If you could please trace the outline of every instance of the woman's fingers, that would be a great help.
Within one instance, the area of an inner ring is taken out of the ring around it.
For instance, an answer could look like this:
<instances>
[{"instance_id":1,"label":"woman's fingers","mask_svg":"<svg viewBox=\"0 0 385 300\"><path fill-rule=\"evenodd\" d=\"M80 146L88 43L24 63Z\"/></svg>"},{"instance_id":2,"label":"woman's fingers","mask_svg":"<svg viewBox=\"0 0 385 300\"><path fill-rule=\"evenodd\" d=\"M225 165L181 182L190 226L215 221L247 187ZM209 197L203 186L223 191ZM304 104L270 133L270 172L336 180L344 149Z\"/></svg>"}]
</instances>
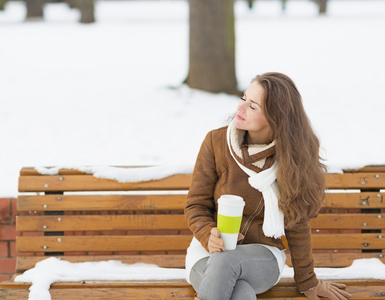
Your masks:
<instances>
[{"instance_id":1,"label":"woman's fingers","mask_svg":"<svg viewBox=\"0 0 385 300\"><path fill-rule=\"evenodd\" d=\"M220 231L215 227L211 229L211 235L215 236L216 237L220 237Z\"/></svg>"},{"instance_id":2,"label":"woman's fingers","mask_svg":"<svg viewBox=\"0 0 385 300\"><path fill-rule=\"evenodd\" d=\"M346 285L341 283L331 282L331 285L340 289L345 289L347 286Z\"/></svg>"},{"instance_id":3,"label":"woman's fingers","mask_svg":"<svg viewBox=\"0 0 385 300\"><path fill-rule=\"evenodd\" d=\"M209 251L211 254L216 252L220 252L225 250L224 242L222 238L220 237L220 233L218 229L216 228L212 228L211 233L208 244Z\"/></svg>"},{"instance_id":4,"label":"woman's fingers","mask_svg":"<svg viewBox=\"0 0 385 300\"><path fill-rule=\"evenodd\" d=\"M347 288L345 287L347 286L343 284L331 283L331 287L330 289L337 298L340 299L344 300L351 297L352 295L343 289Z\"/></svg>"}]
</instances>

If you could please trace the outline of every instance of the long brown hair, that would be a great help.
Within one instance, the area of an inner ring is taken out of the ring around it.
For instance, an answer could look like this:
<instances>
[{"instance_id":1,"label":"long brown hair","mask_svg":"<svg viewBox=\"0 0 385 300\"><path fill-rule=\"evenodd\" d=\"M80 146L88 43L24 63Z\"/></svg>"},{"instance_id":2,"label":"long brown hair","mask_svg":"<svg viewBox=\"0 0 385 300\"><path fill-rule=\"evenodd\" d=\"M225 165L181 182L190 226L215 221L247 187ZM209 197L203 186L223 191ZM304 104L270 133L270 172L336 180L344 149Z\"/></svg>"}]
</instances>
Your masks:
<instances>
[{"instance_id":1,"label":"long brown hair","mask_svg":"<svg viewBox=\"0 0 385 300\"><path fill-rule=\"evenodd\" d=\"M293 81L287 76L280 73L273 72L260 75L254 78L253 82L258 82L265 89L265 115L272 131L273 137L276 143L277 181L280 193L279 206L285 217L285 224L290 227L303 219L314 218L318 213L321 203L325 196L325 177L326 167L321 161L319 154L320 143L312 128L303 106L301 96Z\"/></svg>"}]
</instances>

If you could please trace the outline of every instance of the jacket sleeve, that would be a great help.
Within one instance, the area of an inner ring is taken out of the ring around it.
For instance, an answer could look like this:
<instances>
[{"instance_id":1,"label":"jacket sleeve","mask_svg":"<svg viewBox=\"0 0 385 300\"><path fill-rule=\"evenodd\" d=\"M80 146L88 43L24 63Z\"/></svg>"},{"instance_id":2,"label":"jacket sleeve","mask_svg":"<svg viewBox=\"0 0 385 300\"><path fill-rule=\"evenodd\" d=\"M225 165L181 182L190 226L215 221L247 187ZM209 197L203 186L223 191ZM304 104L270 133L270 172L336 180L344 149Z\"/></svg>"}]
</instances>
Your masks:
<instances>
[{"instance_id":1,"label":"jacket sleeve","mask_svg":"<svg viewBox=\"0 0 385 300\"><path fill-rule=\"evenodd\" d=\"M209 132L203 142L199 151L192 177L192 182L187 197L185 209L185 217L188 225L197 240L201 243L204 248L208 251L207 246L211 229L217 226L214 215L215 213L214 192L216 183L218 179L215 164L215 157L212 142L212 133Z\"/></svg>"},{"instance_id":2,"label":"jacket sleeve","mask_svg":"<svg viewBox=\"0 0 385 300\"><path fill-rule=\"evenodd\" d=\"M286 236L288 243L291 255L291 260L293 265L294 271L294 279L297 285L297 289L301 292L308 290L314 287L318 284L318 280L314 271L314 260L312 254L311 229L308 220L303 220L289 229L286 229Z\"/></svg>"}]
</instances>

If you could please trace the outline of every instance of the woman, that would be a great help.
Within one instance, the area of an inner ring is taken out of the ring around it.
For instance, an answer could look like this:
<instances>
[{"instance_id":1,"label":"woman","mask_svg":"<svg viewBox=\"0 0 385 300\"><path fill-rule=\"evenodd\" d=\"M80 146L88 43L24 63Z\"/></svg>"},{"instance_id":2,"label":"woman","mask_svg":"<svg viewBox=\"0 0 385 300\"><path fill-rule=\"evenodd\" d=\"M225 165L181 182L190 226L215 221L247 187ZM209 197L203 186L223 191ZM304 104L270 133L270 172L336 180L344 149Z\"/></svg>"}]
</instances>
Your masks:
<instances>
[{"instance_id":1,"label":"woman","mask_svg":"<svg viewBox=\"0 0 385 300\"><path fill-rule=\"evenodd\" d=\"M320 162L319 151L319 141L312 129L303 107L301 97L293 81L282 73L266 73L253 79L240 101L235 118L228 127L219 128L208 133L198 155L185 208L185 217L194 236L186 256L187 279L197 292L197 298L204 300L247 299L256 299L256 295L268 290L278 282L285 263L285 249L290 249L295 274L294 278L299 291L309 299L319 299L318 296L325 296L331 299L345 299L351 296L342 289L344 285L317 280L314 272L311 248L311 233L308 220L317 216L325 191L325 166ZM245 204L237 249L225 252L224 242L216 226L217 201L222 194L231 194L243 197Z\"/></svg>"}]
</instances>

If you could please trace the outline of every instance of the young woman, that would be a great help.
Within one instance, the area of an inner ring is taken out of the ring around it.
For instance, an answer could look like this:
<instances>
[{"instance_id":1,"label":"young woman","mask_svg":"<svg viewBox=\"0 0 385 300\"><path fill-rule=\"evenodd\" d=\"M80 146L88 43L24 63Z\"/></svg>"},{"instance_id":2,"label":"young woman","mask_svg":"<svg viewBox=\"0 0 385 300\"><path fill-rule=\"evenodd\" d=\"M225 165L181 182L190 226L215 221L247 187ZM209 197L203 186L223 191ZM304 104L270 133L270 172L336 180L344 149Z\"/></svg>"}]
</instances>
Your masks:
<instances>
[{"instance_id":1,"label":"young woman","mask_svg":"<svg viewBox=\"0 0 385 300\"><path fill-rule=\"evenodd\" d=\"M293 81L282 73L267 73L254 78L242 97L237 109L236 116L229 126L209 132L202 144L196 163L185 209L185 217L194 236L186 256L187 279L197 292L197 298L204 300L249 299L256 299L256 295L267 291L278 282L285 263L285 249L290 249L295 274L294 278L299 291L309 299L319 299L318 296L325 296L333 300L350 298L349 294L341 289L344 285L318 280L314 272L311 248L311 233L308 220L317 216L325 191L325 166L320 162L319 151L319 141L312 129L303 107L301 97ZM243 197L245 204L238 244L235 250L225 251L224 243L216 224L217 201L224 193Z\"/></svg>"}]
</instances>

